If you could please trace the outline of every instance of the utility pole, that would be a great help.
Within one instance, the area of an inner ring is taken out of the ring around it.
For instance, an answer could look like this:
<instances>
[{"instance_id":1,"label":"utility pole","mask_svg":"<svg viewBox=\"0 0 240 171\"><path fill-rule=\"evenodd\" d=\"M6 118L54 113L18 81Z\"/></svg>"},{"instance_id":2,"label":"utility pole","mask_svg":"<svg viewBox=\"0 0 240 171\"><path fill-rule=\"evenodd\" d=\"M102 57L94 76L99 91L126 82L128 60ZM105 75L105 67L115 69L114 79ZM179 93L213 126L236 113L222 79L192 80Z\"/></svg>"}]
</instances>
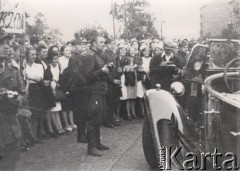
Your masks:
<instances>
[{"instance_id":1,"label":"utility pole","mask_svg":"<svg viewBox=\"0 0 240 171\"><path fill-rule=\"evenodd\" d=\"M125 30L125 34L127 31L127 17L126 4L126 0L124 0L124 22Z\"/></svg>"},{"instance_id":2,"label":"utility pole","mask_svg":"<svg viewBox=\"0 0 240 171\"><path fill-rule=\"evenodd\" d=\"M112 9L112 15L113 25L114 39L114 43L116 39L115 25L115 21L114 17L115 19L114 12L114 8L115 10L114 5L114 4L113 0L111 1L112 5L111 3Z\"/></svg>"},{"instance_id":3,"label":"utility pole","mask_svg":"<svg viewBox=\"0 0 240 171\"><path fill-rule=\"evenodd\" d=\"M161 28L160 32L161 40L162 40L162 21L160 21L161 23L160 23L161 25L160 30Z\"/></svg>"},{"instance_id":4,"label":"utility pole","mask_svg":"<svg viewBox=\"0 0 240 171\"><path fill-rule=\"evenodd\" d=\"M163 23L165 23L162 19L162 12L160 10L160 37L162 41L163 37Z\"/></svg>"}]
</instances>

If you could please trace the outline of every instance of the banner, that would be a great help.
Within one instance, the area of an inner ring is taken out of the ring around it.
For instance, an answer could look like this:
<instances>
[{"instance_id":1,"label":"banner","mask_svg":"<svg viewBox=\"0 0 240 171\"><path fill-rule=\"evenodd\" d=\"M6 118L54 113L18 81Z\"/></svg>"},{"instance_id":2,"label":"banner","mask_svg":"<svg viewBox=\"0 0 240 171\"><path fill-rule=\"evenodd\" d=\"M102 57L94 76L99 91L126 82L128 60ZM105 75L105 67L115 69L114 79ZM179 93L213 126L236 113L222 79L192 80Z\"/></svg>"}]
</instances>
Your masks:
<instances>
[{"instance_id":1,"label":"banner","mask_svg":"<svg viewBox=\"0 0 240 171\"><path fill-rule=\"evenodd\" d=\"M0 27L2 27L6 32L11 33L24 33L25 29L25 13L23 9L23 4L22 0L0 0Z\"/></svg>"}]
</instances>

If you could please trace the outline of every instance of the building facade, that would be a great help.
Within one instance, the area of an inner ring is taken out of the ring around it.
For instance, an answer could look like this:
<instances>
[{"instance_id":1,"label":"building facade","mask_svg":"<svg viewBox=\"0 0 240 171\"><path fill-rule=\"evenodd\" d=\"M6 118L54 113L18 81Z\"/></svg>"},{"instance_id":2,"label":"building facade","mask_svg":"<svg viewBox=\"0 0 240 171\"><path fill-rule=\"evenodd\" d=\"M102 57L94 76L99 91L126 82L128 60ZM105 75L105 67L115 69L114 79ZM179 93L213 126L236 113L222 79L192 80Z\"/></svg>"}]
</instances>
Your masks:
<instances>
[{"instance_id":1,"label":"building facade","mask_svg":"<svg viewBox=\"0 0 240 171\"><path fill-rule=\"evenodd\" d=\"M235 32L236 31L239 35L240 33L240 0L232 0L229 2L230 8L230 22L231 26Z\"/></svg>"},{"instance_id":2,"label":"building facade","mask_svg":"<svg viewBox=\"0 0 240 171\"><path fill-rule=\"evenodd\" d=\"M201 21L200 26L200 33L201 37L216 37L220 36L223 29L228 27L229 22L230 6L229 0L216 0L214 1L209 3L200 8L200 17Z\"/></svg>"}]
</instances>

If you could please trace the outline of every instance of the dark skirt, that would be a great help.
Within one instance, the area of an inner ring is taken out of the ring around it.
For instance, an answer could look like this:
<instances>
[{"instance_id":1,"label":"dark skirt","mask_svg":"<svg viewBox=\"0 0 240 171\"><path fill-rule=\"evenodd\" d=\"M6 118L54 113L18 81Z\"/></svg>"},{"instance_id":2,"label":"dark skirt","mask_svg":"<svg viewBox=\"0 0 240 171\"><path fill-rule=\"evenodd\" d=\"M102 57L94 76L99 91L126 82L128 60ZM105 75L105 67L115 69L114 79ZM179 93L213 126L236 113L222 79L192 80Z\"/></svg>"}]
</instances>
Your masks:
<instances>
[{"instance_id":1,"label":"dark skirt","mask_svg":"<svg viewBox=\"0 0 240 171\"><path fill-rule=\"evenodd\" d=\"M43 104L44 106L44 98L42 93L41 88L39 84L35 83L36 84L29 84L29 95L28 100L30 111L32 112L32 116L41 116L45 114L44 108Z\"/></svg>"},{"instance_id":2,"label":"dark skirt","mask_svg":"<svg viewBox=\"0 0 240 171\"><path fill-rule=\"evenodd\" d=\"M73 109L73 105L74 103L72 95L68 95L67 94L66 99L61 100L62 110L65 111L72 111Z\"/></svg>"},{"instance_id":3,"label":"dark skirt","mask_svg":"<svg viewBox=\"0 0 240 171\"><path fill-rule=\"evenodd\" d=\"M134 87L136 84L136 76L135 72L127 72L123 73L125 74L125 86L130 86Z\"/></svg>"},{"instance_id":4,"label":"dark skirt","mask_svg":"<svg viewBox=\"0 0 240 171\"><path fill-rule=\"evenodd\" d=\"M110 82L107 86L108 88L106 96L108 102L109 101L111 103L115 103L119 101L121 96L122 96L121 86L115 85L111 83Z\"/></svg>"}]
</instances>

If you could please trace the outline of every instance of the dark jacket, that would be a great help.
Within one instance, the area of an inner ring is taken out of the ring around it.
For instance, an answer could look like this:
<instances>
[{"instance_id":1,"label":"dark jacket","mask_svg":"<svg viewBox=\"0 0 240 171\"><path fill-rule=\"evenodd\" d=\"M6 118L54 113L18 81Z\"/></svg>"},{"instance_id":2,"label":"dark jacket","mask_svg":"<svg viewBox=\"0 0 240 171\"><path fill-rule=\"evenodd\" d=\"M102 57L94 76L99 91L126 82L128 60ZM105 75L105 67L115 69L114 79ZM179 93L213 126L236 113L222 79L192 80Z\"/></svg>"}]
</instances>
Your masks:
<instances>
[{"instance_id":1,"label":"dark jacket","mask_svg":"<svg viewBox=\"0 0 240 171\"><path fill-rule=\"evenodd\" d=\"M117 54L115 53L111 50L107 50L109 49L105 50L102 54L102 57L104 61L106 64L111 62L115 62L117 57Z\"/></svg>"},{"instance_id":2,"label":"dark jacket","mask_svg":"<svg viewBox=\"0 0 240 171\"><path fill-rule=\"evenodd\" d=\"M114 79L120 79L118 78L117 77L117 54L110 50L107 50L103 52L102 57L105 64L108 64L112 62L114 63L115 67L108 75L108 78L107 83L110 84L114 84L113 81L114 83Z\"/></svg>"},{"instance_id":3,"label":"dark jacket","mask_svg":"<svg viewBox=\"0 0 240 171\"><path fill-rule=\"evenodd\" d=\"M64 70L66 70L63 74L65 78L68 77L69 77L67 81L68 82L67 84L72 86L70 87L68 87L70 92L74 94L79 93L84 93L87 82L84 76L83 77L84 69L84 60L85 56L76 52L75 52L69 60L68 68Z\"/></svg>"},{"instance_id":4,"label":"dark jacket","mask_svg":"<svg viewBox=\"0 0 240 171\"><path fill-rule=\"evenodd\" d=\"M20 130L19 125L17 121L17 117L16 117L19 101L18 103L18 100L11 101L4 100L0 101L0 146L8 144L13 142L20 138ZM23 89L23 85L21 77L19 71L15 68L10 68L6 67L3 73L0 77L0 88L4 88L8 90L16 91L20 94L21 94Z\"/></svg>"},{"instance_id":5,"label":"dark jacket","mask_svg":"<svg viewBox=\"0 0 240 171\"><path fill-rule=\"evenodd\" d=\"M171 82L172 78L173 80L173 75L177 74L175 68L166 66L160 66L161 62L166 61L166 59L164 55L163 58L161 54L157 55L156 55L151 59L150 64L150 79L153 87L158 83ZM174 57L173 57L169 60L173 62Z\"/></svg>"},{"instance_id":6,"label":"dark jacket","mask_svg":"<svg viewBox=\"0 0 240 171\"><path fill-rule=\"evenodd\" d=\"M103 72L101 69L105 64L101 55L101 52L93 50L91 50L86 56L84 63L83 70L84 68L84 76L88 83L87 85L90 94L96 94L105 95L107 91L107 74L103 73Z\"/></svg>"},{"instance_id":7,"label":"dark jacket","mask_svg":"<svg viewBox=\"0 0 240 171\"><path fill-rule=\"evenodd\" d=\"M183 69L184 65L185 66L187 62L186 55L186 53L180 51L174 56L173 61L173 62L179 69Z\"/></svg>"}]
</instances>

